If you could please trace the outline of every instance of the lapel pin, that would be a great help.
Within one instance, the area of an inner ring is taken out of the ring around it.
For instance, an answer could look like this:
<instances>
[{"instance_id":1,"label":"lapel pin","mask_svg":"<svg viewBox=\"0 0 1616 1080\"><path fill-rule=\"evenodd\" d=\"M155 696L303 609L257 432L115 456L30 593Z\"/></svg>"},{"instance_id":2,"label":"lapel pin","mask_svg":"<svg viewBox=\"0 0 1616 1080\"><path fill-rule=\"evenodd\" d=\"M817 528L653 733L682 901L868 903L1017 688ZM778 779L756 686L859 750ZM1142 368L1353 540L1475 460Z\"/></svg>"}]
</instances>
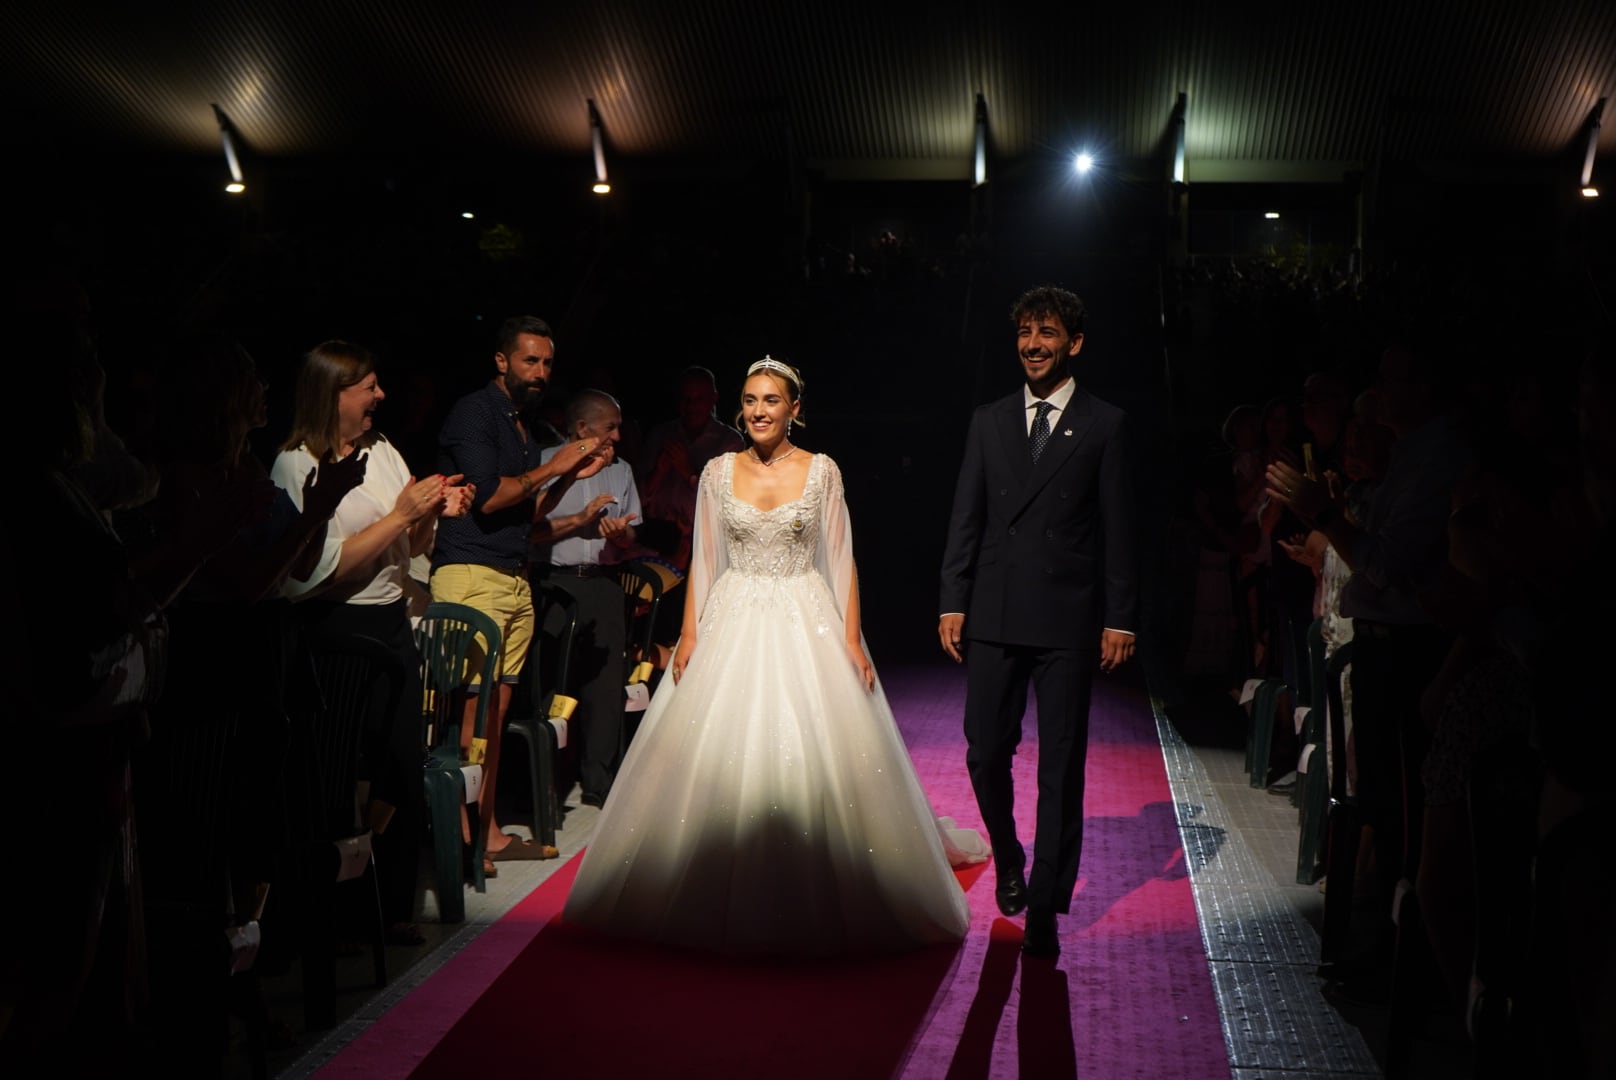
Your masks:
<instances>
[{"instance_id":1,"label":"lapel pin","mask_svg":"<svg viewBox=\"0 0 1616 1080\"><path fill-rule=\"evenodd\" d=\"M1069 428L1063 430L1063 436L1068 437L1073 436L1073 430Z\"/></svg>"}]
</instances>

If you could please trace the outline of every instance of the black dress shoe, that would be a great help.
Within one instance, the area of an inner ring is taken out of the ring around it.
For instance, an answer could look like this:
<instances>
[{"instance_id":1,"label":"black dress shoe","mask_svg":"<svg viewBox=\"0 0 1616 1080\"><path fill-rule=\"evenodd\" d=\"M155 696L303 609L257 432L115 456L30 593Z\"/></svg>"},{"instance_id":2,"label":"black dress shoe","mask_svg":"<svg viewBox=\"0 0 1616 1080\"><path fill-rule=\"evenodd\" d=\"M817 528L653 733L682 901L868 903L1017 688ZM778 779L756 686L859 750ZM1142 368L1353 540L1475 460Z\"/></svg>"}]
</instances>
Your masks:
<instances>
[{"instance_id":1,"label":"black dress shoe","mask_svg":"<svg viewBox=\"0 0 1616 1080\"><path fill-rule=\"evenodd\" d=\"M1060 947L1054 912L1033 911L1028 914L1024 931L1022 950L1025 955L1031 957L1055 957L1060 953Z\"/></svg>"},{"instance_id":2,"label":"black dress shoe","mask_svg":"<svg viewBox=\"0 0 1616 1080\"><path fill-rule=\"evenodd\" d=\"M1000 876L995 892L996 902L1001 912L1008 917L1016 915L1026 909L1028 901L1026 880L1022 872L1017 871L1011 876Z\"/></svg>"}]
</instances>

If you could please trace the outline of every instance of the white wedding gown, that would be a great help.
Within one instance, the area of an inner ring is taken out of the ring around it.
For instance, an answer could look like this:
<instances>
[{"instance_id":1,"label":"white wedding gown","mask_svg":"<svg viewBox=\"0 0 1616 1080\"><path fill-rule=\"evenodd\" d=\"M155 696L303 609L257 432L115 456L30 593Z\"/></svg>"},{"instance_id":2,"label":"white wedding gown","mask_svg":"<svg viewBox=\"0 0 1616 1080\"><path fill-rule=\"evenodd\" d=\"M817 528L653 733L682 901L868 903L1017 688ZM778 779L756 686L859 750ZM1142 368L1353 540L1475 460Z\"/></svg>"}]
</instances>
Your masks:
<instances>
[{"instance_id":1,"label":"white wedding gown","mask_svg":"<svg viewBox=\"0 0 1616 1080\"><path fill-rule=\"evenodd\" d=\"M565 906L564 919L620 935L727 952L825 954L960 940L969 924L969 907L950 865L985 861L989 849L978 834L934 818L880 687L866 692L846 650L842 612L855 582L849 525L838 467L823 453L812 458L801 497L763 512L733 495L734 454L711 460L700 480L689 589L700 614L696 647L679 684L664 677L618 774Z\"/></svg>"}]
</instances>

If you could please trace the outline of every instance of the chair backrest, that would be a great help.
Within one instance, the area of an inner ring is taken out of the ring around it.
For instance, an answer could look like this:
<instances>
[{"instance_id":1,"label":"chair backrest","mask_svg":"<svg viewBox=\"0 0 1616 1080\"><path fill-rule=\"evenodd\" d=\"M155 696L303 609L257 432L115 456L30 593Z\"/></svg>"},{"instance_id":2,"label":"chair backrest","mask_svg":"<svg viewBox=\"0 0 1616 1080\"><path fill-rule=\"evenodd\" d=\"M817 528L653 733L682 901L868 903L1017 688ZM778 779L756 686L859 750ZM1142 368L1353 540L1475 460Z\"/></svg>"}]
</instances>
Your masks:
<instances>
[{"instance_id":1,"label":"chair backrest","mask_svg":"<svg viewBox=\"0 0 1616 1080\"><path fill-rule=\"evenodd\" d=\"M384 643L370 636L354 635L322 645L311 653L323 706L319 722L311 726L307 747L314 784L310 796L310 821L322 840L352 836L357 830L357 789L360 743L366 719L374 711L389 717L397 711L405 683L405 669L397 654Z\"/></svg>"},{"instance_id":2,"label":"chair backrest","mask_svg":"<svg viewBox=\"0 0 1616 1080\"><path fill-rule=\"evenodd\" d=\"M458 743L460 732L459 712L453 706L453 694L477 675L484 688L493 687L502 647L501 633L491 617L467 605L434 601L425 611L415 630L416 643L423 664L423 715L428 728L427 745L445 745L452 741ZM479 693L477 699L473 737L484 737L489 693ZM472 672L470 662L477 649L479 636L482 640L479 671Z\"/></svg>"},{"instance_id":3,"label":"chair backrest","mask_svg":"<svg viewBox=\"0 0 1616 1080\"><path fill-rule=\"evenodd\" d=\"M625 608L625 644L632 659L648 658L652 648L656 619L663 589L661 576L650 568L635 562L619 564L614 568L624 592Z\"/></svg>"},{"instance_id":4,"label":"chair backrest","mask_svg":"<svg viewBox=\"0 0 1616 1080\"><path fill-rule=\"evenodd\" d=\"M1313 711L1323 716L1328 706L1326 689L1327 667L1323 634L1323 619L1316 618L1310 623L1307 634L1308 679L1308 704Z\"/></svg>"},{"instance_id":5,"label":"chair backrest","mask_svg":"<svg viewBox=\"0 0 1616 1080\"><path fill-rule=\"evenodd\" d=\"M1329 725L1331 774L1330 789L1332 799L1340 801L1347 799L1347 736L1344 713L1344 699L1342 689L1343 674L1352 661L1353 643L1349 641L1338 647L1329 659L1326 674L1326 691Z\"/></svg>"},{"instance_id":6,"label":"chair backrest","mask_svg":"<svg viewBox=\"0 0 1616 1080\"><path fill-rule=\"evenodd\" d=\"M535 636L534 649L549 648L555 659L544 666L535 666L534 676L540 680L533 704L539 716L545 716L545 699L550 692L566 693L569 688L570 660L578 622L578 599L565 589L551 583L541 582L534 586L536 598L542 599L545 613L553 609L561 611L560 628L553 642L547 633L552 621L548 614L539 620L539 631ZM537 656L530 658L530 664L534 664Z\"/></svg>"}]
</instances>

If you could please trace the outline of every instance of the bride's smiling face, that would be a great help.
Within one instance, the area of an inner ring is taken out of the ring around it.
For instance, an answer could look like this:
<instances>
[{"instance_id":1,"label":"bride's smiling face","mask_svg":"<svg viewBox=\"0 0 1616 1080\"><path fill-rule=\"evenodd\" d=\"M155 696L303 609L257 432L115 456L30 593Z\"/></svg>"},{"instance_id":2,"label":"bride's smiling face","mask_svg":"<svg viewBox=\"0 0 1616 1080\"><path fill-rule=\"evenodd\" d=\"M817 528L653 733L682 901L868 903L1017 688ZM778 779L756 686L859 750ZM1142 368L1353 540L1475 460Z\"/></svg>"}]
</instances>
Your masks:
<instances>
[{"instance_id":1,"label":"bride's smiling face","mask_svg":"<svg viewBox=\"0 0 1616 1080\"><path fill-rule=\"evenodd\" d=\"M778 377L764 373L759 373L750 377L744 385L741 401L741 416L754 442L766 447L777 444L785 438L788 432L788 420L796 418L800 403L790 399L785 381Z\"/></svg>"}]
</instances>

